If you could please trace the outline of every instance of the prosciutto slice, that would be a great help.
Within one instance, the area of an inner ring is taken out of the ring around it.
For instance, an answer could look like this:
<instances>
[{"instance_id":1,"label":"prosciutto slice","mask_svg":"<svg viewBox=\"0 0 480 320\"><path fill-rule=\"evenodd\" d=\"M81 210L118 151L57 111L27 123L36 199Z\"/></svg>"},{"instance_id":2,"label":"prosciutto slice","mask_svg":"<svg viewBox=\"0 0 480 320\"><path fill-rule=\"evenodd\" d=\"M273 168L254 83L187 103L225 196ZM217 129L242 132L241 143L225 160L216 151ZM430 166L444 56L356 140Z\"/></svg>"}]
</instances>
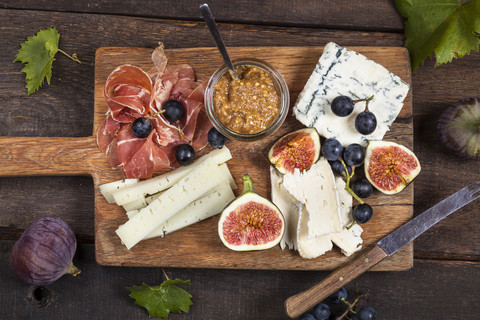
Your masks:
<instances>
[{"instance_id":1,"label":"prosciutto slice","mask_svg":"<svg viewBox=\"0 0 480 320\"><path fill-rule=\"evenodd\" d=\"M185 143L191 144L195 150L199 150L207 144L207 133L212 126L205 112L203 96L206 84L195 80L194 70L190 65L184 64L166 68L167 61L162 45L153 51L152 57L155 67L147 73L135 66L127 64L119 66L109 75L104 88L104 96L109 108L105 118L100 125L97 132L97 143L101 151L105 153L112 168L120 168L127 178L150 178L155 171L179 166L175 159L175 150L178 145ZM176 100L183 104L184 110L184 116L176 123L171 123L161 114L157 114L167 100ZM140 117L150 117L154 129L147 138L139 138L134 135L131 128L133 121Z\"/></svg>"}]
</instances>

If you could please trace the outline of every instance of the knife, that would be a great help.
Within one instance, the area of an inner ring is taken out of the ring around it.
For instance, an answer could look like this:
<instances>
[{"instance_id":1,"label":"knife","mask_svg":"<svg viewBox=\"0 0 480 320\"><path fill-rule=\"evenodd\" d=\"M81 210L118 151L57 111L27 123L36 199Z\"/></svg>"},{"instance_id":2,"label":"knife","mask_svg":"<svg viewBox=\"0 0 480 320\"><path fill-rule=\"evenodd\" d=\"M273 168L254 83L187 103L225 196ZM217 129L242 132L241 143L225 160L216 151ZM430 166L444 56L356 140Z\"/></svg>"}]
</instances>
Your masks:
<instances>
[{"instance_id":1,"label":"knife","mask_svg":"<svg viewBox=\"0 0 480 320\"><path fill-rule=\"evenodd\" d=\"M375 244L370 250L351 262L335 271L322 281L309 289L288 298L285 302L285 309L288 316L294 318L299 316L366 271L387 257L392 255L441 220L462 207L480 197L480 182L476 182L456 192L419 215L385 237Z\"/></svg>"}]
</instances>

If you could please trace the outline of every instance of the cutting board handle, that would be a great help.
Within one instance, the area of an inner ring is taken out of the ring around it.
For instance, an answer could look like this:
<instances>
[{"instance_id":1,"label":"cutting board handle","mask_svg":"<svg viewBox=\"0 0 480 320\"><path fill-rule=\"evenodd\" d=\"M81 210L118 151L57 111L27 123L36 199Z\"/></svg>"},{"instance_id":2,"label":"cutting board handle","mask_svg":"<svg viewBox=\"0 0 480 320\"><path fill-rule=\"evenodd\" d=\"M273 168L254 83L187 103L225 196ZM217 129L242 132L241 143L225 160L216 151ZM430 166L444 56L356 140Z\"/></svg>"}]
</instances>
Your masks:
<instances>
[{"instance_id":1,"label":"cutting board handle","mask_svg":"<svg viewBox=\"0 0 480 320\"><path fill-rule=\"evenodd\" d=\"M98 168L98 163L104 163L106 168L108 168L106 157L97 147L95 137L92 136L88 137L0 137L1 154L0 159L0 176L29 176L52 175L90 175L94 172L105 168Z\"/></svg>"}]
</instances>

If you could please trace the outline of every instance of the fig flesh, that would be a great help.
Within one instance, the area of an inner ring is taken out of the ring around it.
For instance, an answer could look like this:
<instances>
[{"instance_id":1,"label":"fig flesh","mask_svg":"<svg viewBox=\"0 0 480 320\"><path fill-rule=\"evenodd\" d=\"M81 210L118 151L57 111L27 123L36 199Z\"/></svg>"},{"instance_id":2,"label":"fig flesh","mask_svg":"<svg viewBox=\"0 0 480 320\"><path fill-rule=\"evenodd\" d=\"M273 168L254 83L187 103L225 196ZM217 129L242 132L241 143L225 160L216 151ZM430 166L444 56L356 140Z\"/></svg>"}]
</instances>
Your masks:
<instances>
[{"instance_id":1,"label":"fig flesh","mask_svg":"<svg viewBox=\"0 0 480 320\"><path fill-rule=\"evenodd\" d=\"M283 236L285 228L285 223L283 215L275 205L265 198L255 193L253 189L253 184L249 175L243 175L244 187L243 194L229 204L223 211L219 220L218 229L219 237L226 247L235 251L243 251L262 250L271 248L278 244Z\"/></svg>"},{"instance_id":2,"label":"fig flesh","mask_svg":"<svg viewBox=\"0 0 480 320\"><path fill-rule=\"evenodd\" d=\"M76 250L76 239L74 234L66 222L57 217L43 217L33 222L24 232L13 247L10 258L10 267L18 278L29 284L38 286L51 284L65 274L69 273L75 276L81 272L73 265L72 260Z\"/></svg>"},{"instance_id":3,"label":"fig flesh","mask_svg":"<svg viewBox=\"0 0 480 320\"><path fill-rule=\"evenodd\" d=\"M268 156L271 163L276 167L278 171L284 174L293 172L296 167L301 171L307 170L318 160L320 152L320 138L318 133L315 128L304 128L285 135L274 144L269 151Z\"/></svg>"},{"instance_id":4,"label":"fig flesh","mask_svg":"<svg viewBox=\"0 0 480 320\"><path fill-rule=\"evenodd\" d=\"M366 150L365 165L365 176L376 189L386 194L395 194L401 191L418 175L421 170L420 164L417 158L413 152L404 146L393 142L385 141L370 141Z\"/></svg>"},{"instance_id":5,"label":"fig flesh","mask_svg":"<svg viewBox=\"0 0 480 320\"><path fill-rule=\"evenodd\" d=\"M468 98L459 101L453 104L443 112L439 119L437 128L440 140L443 145L460 156L471 159L480 160L480 98Z\"/></svg>"}]
</instances>

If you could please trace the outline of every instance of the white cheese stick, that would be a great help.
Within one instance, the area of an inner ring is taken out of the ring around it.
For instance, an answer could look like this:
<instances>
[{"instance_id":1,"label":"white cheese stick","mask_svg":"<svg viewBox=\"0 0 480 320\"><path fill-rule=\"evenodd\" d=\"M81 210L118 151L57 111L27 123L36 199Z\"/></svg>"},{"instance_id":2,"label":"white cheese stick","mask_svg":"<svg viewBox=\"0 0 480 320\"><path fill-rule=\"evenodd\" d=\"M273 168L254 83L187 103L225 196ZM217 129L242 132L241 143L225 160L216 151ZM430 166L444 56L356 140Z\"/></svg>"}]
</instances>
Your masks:
<instances>
[{"instance_id":1,"label":"white cheese stick","mask_svg":"<svg viewBox=\"0 0 480 320\"><path fill-rule=\"evenodd\" d=\"M230 171L226 163L224 163L220 165L221 169L223 170L226 177L227 177L230 184L231 189L235 189L234 190L238 188Z\"/></svg>"},{"instance_id":2,"label":"white cheese stick","mask_svg":"<svg viewBox=\"0 0 480 320\"><path fill-rule=\"evenodd\" d=\"M231 154L228 148L225 145L223 148L214 150L207 154L188 166L181 167L161 175L145 180L141 181L130 187L123 188L113 193L113 197L118 205L122 205L142 198L147 194L154 194L169 188L179 181L193 170L200 164L208 159L212 159L217 165L219 165L231 159Z\"/></svg>"},{"instance_id":3,"label":"white cheese stick","mask_svg":"<svg viewBox=\"0 0 480 320\"><path fill-rule=\"evenodd\" d=\"M104 184L99 186L99 189L102 194L108 202L109 203L115 203L112 193L123 188L136 183L140 180L138 179L123 179L125 180L120 180L109 183Z\"/></svg>"},{"instance_id":4,"label":"white cheese stick","mask_svg":"<svg viewBox=\"0 0 480 320\"><path fill-rule=\"evenodd\" d=\"M146 206L147 206L146 198L144 197L143 197L136 200L126 203L122 205L125 210L125 211L129 211L136 210L140 209Z\"/></svg>"},{"instance_id":5,"label":"white cheese stick","mask_svg":"<svg viewBox=\"0 0 480 320\"><path fill-rule=\"evenodd\" d=\"M117 234L126 247L130 249L136 244L190 203L205 194L211 189L226 179L222 169L218 165L213 158L209 157L200 164L194 167L193 170L136 215L116 230Z\"/></svg>"},{"instance_id":6,"label":"white cheese stick","mask_svg":"<svg viewBox=\"0 0 480 320\"><path fill-rule=\"evenodd\" d=\"M144 238L147 239L165 235L173 232L213 216L221 212L229 203L235 199L235 196L228 182L223 182L206 195L197 200L194 201L187 206L172 217L164 222L164 224L160 226L147 236Z\"/></svg>"}]
</instances>

